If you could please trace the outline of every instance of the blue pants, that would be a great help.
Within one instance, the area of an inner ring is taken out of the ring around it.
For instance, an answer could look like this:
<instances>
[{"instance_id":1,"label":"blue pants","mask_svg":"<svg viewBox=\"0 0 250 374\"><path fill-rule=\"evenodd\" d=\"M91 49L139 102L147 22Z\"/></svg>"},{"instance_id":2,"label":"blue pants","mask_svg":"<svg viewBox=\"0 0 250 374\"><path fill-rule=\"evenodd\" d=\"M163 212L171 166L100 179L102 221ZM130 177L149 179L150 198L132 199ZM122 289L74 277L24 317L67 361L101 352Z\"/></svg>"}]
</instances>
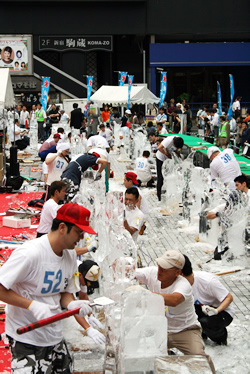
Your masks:
<instances>
[{"instance_id":1,"label":"blue pants","mask_svg":"<svg viewBox=\"0 0 250 374\"><path fill-rule=\"evenodd\" d=\"M47 150L41 152L41 153L39 152L38 154L42 161L45 161L46 158L49 153L55 153L57 152L56 147L56 145L53 146Z\"/></svg>"}]
</instances>

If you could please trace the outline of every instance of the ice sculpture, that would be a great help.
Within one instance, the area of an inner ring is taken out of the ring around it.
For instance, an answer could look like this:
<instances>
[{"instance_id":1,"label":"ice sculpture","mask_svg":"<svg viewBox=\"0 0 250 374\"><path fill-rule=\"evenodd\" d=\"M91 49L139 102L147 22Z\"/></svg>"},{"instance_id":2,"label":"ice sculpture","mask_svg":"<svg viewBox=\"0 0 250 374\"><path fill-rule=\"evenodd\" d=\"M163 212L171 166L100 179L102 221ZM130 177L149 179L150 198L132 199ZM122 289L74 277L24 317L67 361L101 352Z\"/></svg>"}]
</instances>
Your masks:
<instances>
[{"instance_id":1,"label":"ice sculpture","mask_svg":"<svg viewBox=\"0 0 250 374\"><path fill-rule=\"evenodd\" d=\"M30 130L29 134L30 140L30 146L31 150L37 151L38 139L38 125L36 120L34 119L30 121Z\"/></svg>"},{"instance_id":2,"label":"ice sculpture","mask_svg":"<svg viewBox=\"0 0 250 374\"><path fill-rule=\"evenodd\" d=\"M167 356L167 320L165 313L164 299L160 296L140 287L130 287L122 294L121 322L120 359L118 369L118 373L126 373L140 371L148 371L154 369L154 358L158 356Z\"/></svg>"}]
</instances>

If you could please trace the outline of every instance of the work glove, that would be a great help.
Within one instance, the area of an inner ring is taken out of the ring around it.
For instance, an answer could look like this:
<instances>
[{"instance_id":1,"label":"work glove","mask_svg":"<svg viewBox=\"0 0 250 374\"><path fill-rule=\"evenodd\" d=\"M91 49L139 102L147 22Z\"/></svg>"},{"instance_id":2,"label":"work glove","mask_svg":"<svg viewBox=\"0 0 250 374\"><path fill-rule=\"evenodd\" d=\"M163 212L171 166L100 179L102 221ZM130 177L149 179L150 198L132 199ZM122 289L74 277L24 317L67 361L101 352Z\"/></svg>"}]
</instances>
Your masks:
<instances>
[{"instance_id":1,"label":"work glove","mask_svg":"<svg viewBox=\"0 0 250 374\"><path fill-rule=\"evenodd\" d=\"M44 122L43 127L44 128L46 128L46 124Z\"/></svg>"},{"instance_id":2,"label":"work glove","mask_svg":"<svg viewBox=\"0 0 250 374\"><path fill-rule=\"evenodd\" d=\"M99 172L97 172L95 177L94 180L95 181L97 181L101 179L101 173Z\"/></svg>"},{"instance_id":3,"label":"work glove","mask_svg":"<svg viewBox=\"0 0 250 374\"><path fill-rule=\"evenodd\" d=\"M89 337L97 344L104 344L106 339L105 340L105 336L97 330L96 329L95 330L92 326L88 328L86 332Z\"/></svg>"},{"instance_id":4,"label":"work glove","mask_svg":"<svg viewBox=\"0 0 250 374\"><path fill-rule=\"evenodd\" d=\"M33 300L27 309L33 314L36 320L37 321L53 316L58 313L55 311L61 308L60 307L59 305L52 305L40 302Z\"/></svg>"},{"instance_id":5,"label":"work glove","mask_svg":"<svg viewBox=\"0 0 250 374\"><path fill-rule=\"evenodd\" d=\"M91 251L95 252L96 248L97 250L99 245L98 239L96 239L91 241L89 242L91 243L87 244L87 248L88 252L93 252Z\"/></svg>"},{"instance_id":6,"label":"work glove","mask_svg":"<svg viewBox=\"0 0 250 374\"><path fill-rule=\"evenodd\" d=\"M68 304L67 309L70 310L77 308L81 308L77 316L84 317L89 314L92 313L92 310L90 306L89 305L90 302L89 301L81 300L75 300L73 301L72 301Z\"/></svg>"},{"instance_id":7,"label":"work glove","mask_svg":"<svg viewBox=\"0 0 250 374\"><path fill-rule=\"evenodd\" d=\"M216 315L218 314L218 310L216 308L206 305L204 305L200 308L202 308L202 311L205 315L210 316Z\"/></svg>"},{"instance_id":8,"label":"work glove","mask_svg":"<svg viewBox=\"0 0 250 374\"><path fill-rule=\"evenodd\" d=\"M100 321L91 314L92 315L88 316L88 320L89 324L95 328L98 328L103 330L104 328L104 327Z\"/></svg>"}]
</instances>

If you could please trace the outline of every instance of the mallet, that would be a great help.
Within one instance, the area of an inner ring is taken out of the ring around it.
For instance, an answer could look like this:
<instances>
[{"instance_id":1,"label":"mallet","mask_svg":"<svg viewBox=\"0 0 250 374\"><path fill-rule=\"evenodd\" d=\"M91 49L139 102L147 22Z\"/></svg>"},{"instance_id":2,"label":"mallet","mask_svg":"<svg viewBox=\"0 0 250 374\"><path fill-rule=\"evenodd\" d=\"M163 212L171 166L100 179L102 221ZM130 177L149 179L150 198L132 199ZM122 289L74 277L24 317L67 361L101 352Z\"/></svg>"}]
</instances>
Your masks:
<instances>
[{"instance_id":1,"label":"mallet","mask_svg":"<svg viewBox=\"0 0 250 374\"><path fill-rule=\"evenodd\" d=\"M20 335L33 330L47 325L63 319L67 318L71 316L79 313L80 309L81 308L76 308L74 309L65 311L57 314L53 316L49 317L21 327L17 329L17 334L19 334Z\"/></svg>"}]
</instances>

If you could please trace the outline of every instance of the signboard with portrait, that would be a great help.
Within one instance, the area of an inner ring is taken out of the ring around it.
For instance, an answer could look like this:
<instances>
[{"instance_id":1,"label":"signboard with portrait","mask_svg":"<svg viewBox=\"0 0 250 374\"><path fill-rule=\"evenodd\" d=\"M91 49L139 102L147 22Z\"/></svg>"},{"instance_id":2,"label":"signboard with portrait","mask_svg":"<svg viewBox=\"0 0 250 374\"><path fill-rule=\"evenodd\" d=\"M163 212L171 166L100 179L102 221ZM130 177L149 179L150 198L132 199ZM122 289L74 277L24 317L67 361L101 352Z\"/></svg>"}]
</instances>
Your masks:
<instances>
[{"instance_id":1,"label":"signboard with portrait","mask_svg":"<svg viewBox=\"0 0 250 374\"><path fill-rule=\"evenodd\" d=\"M0 35L0 68L9 68L11 74L25 74L30 75L33 73L32 54L32 36L28 35Z\"/></svg>"}]
</instances>

